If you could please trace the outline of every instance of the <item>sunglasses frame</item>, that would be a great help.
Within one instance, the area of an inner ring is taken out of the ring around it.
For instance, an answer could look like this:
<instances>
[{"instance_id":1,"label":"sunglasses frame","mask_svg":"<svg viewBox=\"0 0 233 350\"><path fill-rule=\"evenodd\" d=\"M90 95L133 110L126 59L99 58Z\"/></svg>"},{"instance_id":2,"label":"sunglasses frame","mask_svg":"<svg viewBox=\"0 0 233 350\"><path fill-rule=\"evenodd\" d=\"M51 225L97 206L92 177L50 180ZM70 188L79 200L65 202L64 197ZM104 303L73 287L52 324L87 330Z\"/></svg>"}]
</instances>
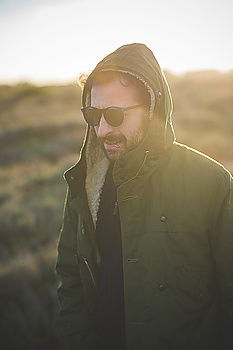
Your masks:
<instances>
[{"instance_id":1,"label":"sunglasses frame","mask_svg":"<svg viewBox=\"0 0 233 350\"><path fill-rule=\"evenodd\" d=\"M140 104L136 104L138 105L134 105L127 107L110 106L106 108L100 109L92 106L88 106L81 108L84 118L88 125L93 126L98 126L101 118L102 116L103 115L107 123L112 126L116 127L121 125L124 119L124 113L129 110L140 107L144 107L147 105ZM112 118L106 118L106 112L110 110L121 111L122 113L122 115L118 123L112 123L110 119ZM99 114L96 117L97 120L98 118L98 123L95 123L93 120L92 122L85 113L85 112L89 110L97 111L95 112Z\"/></svg>"}]
</instances>

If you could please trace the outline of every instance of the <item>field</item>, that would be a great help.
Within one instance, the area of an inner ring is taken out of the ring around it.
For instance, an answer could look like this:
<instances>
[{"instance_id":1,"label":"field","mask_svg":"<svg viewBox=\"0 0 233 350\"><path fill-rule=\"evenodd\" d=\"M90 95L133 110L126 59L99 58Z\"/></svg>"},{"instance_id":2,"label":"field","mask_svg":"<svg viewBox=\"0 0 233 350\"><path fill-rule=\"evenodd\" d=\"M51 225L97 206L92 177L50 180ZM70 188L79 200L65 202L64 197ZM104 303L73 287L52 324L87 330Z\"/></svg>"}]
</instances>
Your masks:
<instances>
[{"instance_id":1,"label":"field","mask_svg":"<svg viewBox=\"0 0 233 350\"><path fill-rule=\"evenodd\" d=\"M77 161L85 130L85 126L80 113L81 90L74 84L59 86L34 86L27 83L12 86L0 85L0 119L1 123L0 136L0 236L1 240L0 251L0 307L1 311L0 322L1 341L4 350L34 350L61 349L62 345L56 330L56 319L58 308L56 293L57 280L54 271L57 242L62 222L63 204L66 188L66 183L62 176L65 170ZM177 140L203 152L220 162L233 173L233 71L222 73L215 71L204 71L200 72L191 72L181 75L174 75L169 72L165 72L171 88L174 104L173 122Z\"/></svg>"}]
</instances>

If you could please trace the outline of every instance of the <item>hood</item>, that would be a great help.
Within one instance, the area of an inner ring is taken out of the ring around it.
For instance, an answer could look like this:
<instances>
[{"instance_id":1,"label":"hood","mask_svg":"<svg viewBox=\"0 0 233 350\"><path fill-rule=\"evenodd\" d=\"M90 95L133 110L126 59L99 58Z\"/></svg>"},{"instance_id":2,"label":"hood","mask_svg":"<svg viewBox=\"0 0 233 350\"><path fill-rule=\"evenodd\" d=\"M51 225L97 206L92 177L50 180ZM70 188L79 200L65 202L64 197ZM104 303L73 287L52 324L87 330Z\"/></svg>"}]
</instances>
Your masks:
<instances>
[{"instance_id":1,"label":"hood","mask_svg":"<svg viewBox=\"0 0 233 350\"><path fill-rule=\"evenodd\" d=\"M82 99L82 105L86 106L90 104L90 94L93 78L97 72L109 70L120 71L134 76L143 82L150 93L151 101L149 117L151 120L151 124L145 137L141 143L134 149L125 154L115 162L113 169L113 175L114 181L117 186L139 172L145 163L146 157L149 159L156 155L160 155L167 151L175 139L171 118L173 105L171 96L167 81L153 53L146 45L139 43L134 43L122 46L110 54L100 61L88 77L83 90ZM92 215L94 226L96 223L100 197L106 173L110 163L100 146L93 127L87 127L78 163L83 168L82 173L84 176L85 185L89 207Z\"/></svg>"},{"instance_id":2,"label":"hood","mask_svg":"<svg viewBox=\"0 0 233 350\"><path fill-rule=\"evenodd\" d=\"M82 100L82 105L85 106L90 103L90 91L93 79L96 73L100 71L110 70L119 71L131 74L138 78L145 84L151 95L151 115L156 111L157 116L166 123L171 122L171 117L173 106L170 92L167 81L153 53L145 44L135 43L122 46L107 56L101 61L97 65L88 78L83 91Z\"/></svg>"}]
</instances>

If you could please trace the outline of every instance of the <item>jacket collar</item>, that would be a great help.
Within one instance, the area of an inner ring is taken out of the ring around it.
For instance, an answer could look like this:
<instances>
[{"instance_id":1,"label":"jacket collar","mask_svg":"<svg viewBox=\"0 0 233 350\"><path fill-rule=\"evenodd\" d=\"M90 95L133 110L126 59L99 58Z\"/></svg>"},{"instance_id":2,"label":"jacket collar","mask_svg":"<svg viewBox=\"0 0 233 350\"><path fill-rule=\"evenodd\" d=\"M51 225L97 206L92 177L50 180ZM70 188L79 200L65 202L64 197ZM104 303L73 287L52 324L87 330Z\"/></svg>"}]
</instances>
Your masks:
<instances>
[{"instance_id":1,"label":"jacket collar","mask_svg":"<svg viewBox=\"0 0 233 350\"><path fill-rule=\"evenodd\" d=\"M77 163L70 168L66 170L63 176L66 180L69 186L71 193L71 198L75 198L83 189L85 192L85 201L86 199L91 213L94 225L96 225L98 208L99 208L100 197L104 182L106 173L110 164L110 163L105 156L104 153L96 143L99 141L91 136L92 131L88 126L83 146L80 157ZM169 123L166 127L165 137L161 137L161 133L164 133L164 125L160 124L158 119L151 120L151 124L145 137L141 143L135 148L125 154L114 163L113 170L113 179L116 186L118 186L138 176L143 176L153 164L154 165L158 158L163 157L171 147L174 141L174 133L171 125ZM86 143L86 138L88 139Z\"/></svg>"}]
</instances>

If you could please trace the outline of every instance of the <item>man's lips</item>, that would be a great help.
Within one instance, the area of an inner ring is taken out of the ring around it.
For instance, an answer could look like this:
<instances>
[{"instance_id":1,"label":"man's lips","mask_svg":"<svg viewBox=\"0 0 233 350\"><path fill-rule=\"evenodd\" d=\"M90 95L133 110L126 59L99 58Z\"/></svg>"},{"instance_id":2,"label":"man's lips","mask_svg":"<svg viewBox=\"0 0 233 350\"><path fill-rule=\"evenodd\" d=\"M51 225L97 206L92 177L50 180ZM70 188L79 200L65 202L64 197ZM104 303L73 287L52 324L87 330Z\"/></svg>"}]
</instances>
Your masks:
<instances>
[{"instance_id":1,"label":"man's lips","mask_svg":"<svg viewBox=\"0 0 233 350\"><path fill-rule=\"evenodd\" d=\"M113 143L108 142L104 142L104 148L107 150L114 150L119 149L122 145L122 141L117 142Z\"/></svg>"}]
</instances>

